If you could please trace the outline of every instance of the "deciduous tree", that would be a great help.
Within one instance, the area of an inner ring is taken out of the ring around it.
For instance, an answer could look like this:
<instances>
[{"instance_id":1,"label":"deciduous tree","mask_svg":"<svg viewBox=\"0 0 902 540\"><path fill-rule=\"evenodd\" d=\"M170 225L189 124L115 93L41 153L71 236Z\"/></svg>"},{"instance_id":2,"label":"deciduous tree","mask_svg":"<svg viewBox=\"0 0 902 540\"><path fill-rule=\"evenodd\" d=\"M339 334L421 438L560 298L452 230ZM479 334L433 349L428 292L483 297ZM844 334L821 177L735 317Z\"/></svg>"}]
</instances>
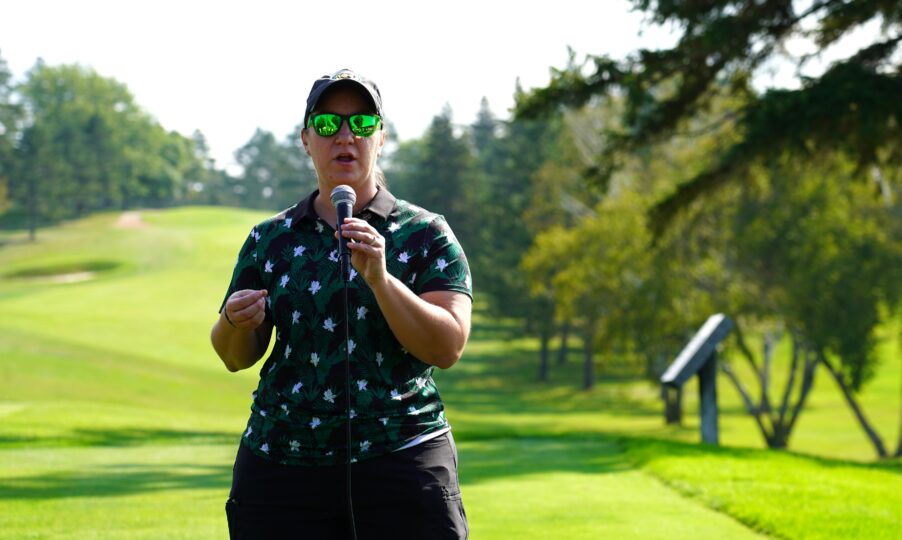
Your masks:
<instances>
[{"instance_id":1,"label":"deciduous tree","mask_svg":"<svg viewBox=\"0 0 902 540\"><path fill-rule=\"evenodd\" d=\"M12 183L14 200L29 212L32 237L39 222L79 216L95 210L168 203L179 197L185 173L194 158L189 142L179 134L166 132L151 116L138 106L125 85L101 76L91 69L76 65L50 66L39 60L29 72L24 83L17 88L25 114L16 152L19 165Z\"/></svg>"}]
</instances>

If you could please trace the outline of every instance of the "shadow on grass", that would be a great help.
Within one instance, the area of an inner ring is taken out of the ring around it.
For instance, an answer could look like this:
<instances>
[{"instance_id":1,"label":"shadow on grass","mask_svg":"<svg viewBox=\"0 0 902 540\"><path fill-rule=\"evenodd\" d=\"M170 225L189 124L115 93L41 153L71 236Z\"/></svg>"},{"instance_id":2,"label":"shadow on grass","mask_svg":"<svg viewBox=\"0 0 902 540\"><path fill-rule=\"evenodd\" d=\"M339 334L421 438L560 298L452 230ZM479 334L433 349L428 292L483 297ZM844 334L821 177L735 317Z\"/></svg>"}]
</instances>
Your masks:
<instances>
[{"instance_id":1,"label":"shadow on grass","mask_svg":"<svg viewBox=\"0 0 902 540\"><path fill-rule=\"evenodd\" d=\"M865 462L836 459L788 450L761 449L710 445L677 441L651 437L625 437L619 437L619 442L631 462L640 468L661 456L672 457L708 458L722 457L740 459L748 462L782 460L801 460L827 468L847 468L861 470L874 470L898 474L902 474L902 460L893 460L873 462Z\"/></svg>"},{"instance_id":2,"label":"shadow on grass","mask_svg":"<svg viewBox=\"0 0 902 540\"><path fill-rule=\"evenodd\" d=\"M115 464L83 467L76 470L63 470L23 477L6 478L0 481L0 500L25 499L50 499L80 497L113 497L174 490L215 489L227 491L231 481L231 465L202 465L186 463L119 463ZM601 474L628 470L635 467L626 459L620 442L612 438L597 437L583 440L564 440L551 438L497 439L462 441L458 444L462 485L470 485L492 481L500 478L563 472L589 474Z\"/></svg>"},{"instance_id":3,"label":"shadow on grass","mask_svg":"<svg viewBox=\"0 0 902 540\"><path fill-rule=\"evenodd\" d=\"M35 448L58 447L129 447L153 445L181 445L236 444L240 436L239 432L234 433L136 428L110 429L94 429L76 428L63 435L43 437L0 435L0 448Z\"/></svg>"},{"instance_id":4,"label":"shadow on grass","mask_svg":"<svg viewBox=\"0 0 902 540\"><path fill-rule=\"evenodd\" d=\"M0 499L50 499L76 497L115 497L143 493L190 489L219 489L226 493L231 482L231 466L219 465L126 463L90 468L86 470L54 472L21 478L5 479L0 483Z\"/></svg>"},{"instance_id":5,"label":"shadow on grass","mask_svg":"<svg viewBox=\"0 0 902 540\"><path fill-rule=\"evenodd\" d=\"M458 441L461 482L464 487L507 478L564 473L599 475L624 472L643 468L658 457L696 457L701 459L738 458L750 463L756 461L773 462L775 451L709 446L642 437L612 437L593 434L572 434L566 437L484 438L468 438ZM181 463L122 463L51 472L25 477L6 478L0 481L0 500L25 499L52 499L74 497L112 497L174 490L217 489L226 492L231 482L231 464L216 465ZM866 464L780 452L786 458L815 462L821 466L880 470L902 474L902 465L895 463Z\"/></svg>"}]
</instances>

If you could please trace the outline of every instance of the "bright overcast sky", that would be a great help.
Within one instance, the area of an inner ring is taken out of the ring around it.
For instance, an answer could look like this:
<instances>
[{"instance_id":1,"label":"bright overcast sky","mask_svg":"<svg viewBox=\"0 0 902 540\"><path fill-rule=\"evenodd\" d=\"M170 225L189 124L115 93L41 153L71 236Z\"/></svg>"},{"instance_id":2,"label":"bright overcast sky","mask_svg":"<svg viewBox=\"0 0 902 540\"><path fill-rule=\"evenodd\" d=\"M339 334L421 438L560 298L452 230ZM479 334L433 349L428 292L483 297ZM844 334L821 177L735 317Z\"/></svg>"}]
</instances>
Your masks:
<instances>
[{"instance_id":1,"label":"bright overcast sky","mask_svg":"<svg viewBox=\"0 0 902 540\"><path fill-rule=\"evenodd\" d=\"M282 140L303 117L304 101L314 78L346 66L378 82L383 95L385 111L401 139L417 138L447 102L452 107L456 124L472 123L483 95L497 116L507 118L518 76L525 88L544 85L549 79L549 68L566 64L568 45L580 55L605 53L621 57L641 44L652 45L652 30L640 39L641 14L630 12L627 0L514 2L459 0L452 2L317 2L258 0L254 2L171 0L142 1L60 0L22 0L4 2L0 17L0 52L18 81L40 56L49 65L79 63L126 84L141 105L167 128L189 135L198 128L206 135L219 167L232 163L232 153L249 139L257 127L271 131Z\"/></svg>"}]
</instances>

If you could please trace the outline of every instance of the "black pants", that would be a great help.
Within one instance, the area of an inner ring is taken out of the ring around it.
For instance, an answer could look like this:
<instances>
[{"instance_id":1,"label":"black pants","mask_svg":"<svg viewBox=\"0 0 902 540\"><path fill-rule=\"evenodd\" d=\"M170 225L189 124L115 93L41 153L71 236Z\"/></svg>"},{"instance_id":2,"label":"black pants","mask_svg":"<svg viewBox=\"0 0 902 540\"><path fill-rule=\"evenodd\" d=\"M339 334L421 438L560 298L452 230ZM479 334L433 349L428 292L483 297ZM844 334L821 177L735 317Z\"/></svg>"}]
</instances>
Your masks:
<instances>
[{"instance_id":1,"label":"black pants","mask_svg":"<svg viewBox=\"0 0 902 540\"><path fill-rule=\"evenodd\" d=\"M411 448L352 464L353 503L358 540L403 539L464 539L468 537L468 526L461 498L457 474L457 452L450 432ZM232 488L226 509L231 540L282 539L344 540L349 538L346 486L346 466L302 467L281 465L258 457L241 444L234 465Z\"/></svg>"}]
</instances>

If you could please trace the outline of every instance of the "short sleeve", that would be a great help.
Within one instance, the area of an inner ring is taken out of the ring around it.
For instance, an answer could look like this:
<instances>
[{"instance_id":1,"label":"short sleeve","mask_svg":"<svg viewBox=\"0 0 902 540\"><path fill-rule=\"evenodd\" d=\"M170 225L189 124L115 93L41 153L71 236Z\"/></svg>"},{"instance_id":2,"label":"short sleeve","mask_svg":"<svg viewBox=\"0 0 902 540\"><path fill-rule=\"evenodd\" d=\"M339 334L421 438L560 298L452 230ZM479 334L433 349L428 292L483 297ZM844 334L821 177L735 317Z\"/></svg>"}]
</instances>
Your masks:
<instances>
[{"instance_id":1,"label":"short sleeve","mask_svg":"<svg viewBox=\"0 0 902 540\"><path fill-rule=\"evenodd\" d=\"M442 216L438 216L430 222L428 230L429 235L422 264L417 273L412 288L416 294L437 291L454 291L464 293L472 298L472 280L467 260L463 250L450 227Z\"/></svg>"},{"instance_id":2,"label":"short sleeve","mask_svg":"<svg viewBox=\"0 0 902 540\"><path fill-rule=\"evenodd\" d=\"M257 244L260 238L260 234L256 226L250 233L239 251L236 263L234 267L230 283L219 310L221 312L230 296L237 291L247 289L257 290L266 288L262 278L258 257ZM271 321L271 313L267 304L266 315L266 320Z\"/></svg>"}]
</instances>

